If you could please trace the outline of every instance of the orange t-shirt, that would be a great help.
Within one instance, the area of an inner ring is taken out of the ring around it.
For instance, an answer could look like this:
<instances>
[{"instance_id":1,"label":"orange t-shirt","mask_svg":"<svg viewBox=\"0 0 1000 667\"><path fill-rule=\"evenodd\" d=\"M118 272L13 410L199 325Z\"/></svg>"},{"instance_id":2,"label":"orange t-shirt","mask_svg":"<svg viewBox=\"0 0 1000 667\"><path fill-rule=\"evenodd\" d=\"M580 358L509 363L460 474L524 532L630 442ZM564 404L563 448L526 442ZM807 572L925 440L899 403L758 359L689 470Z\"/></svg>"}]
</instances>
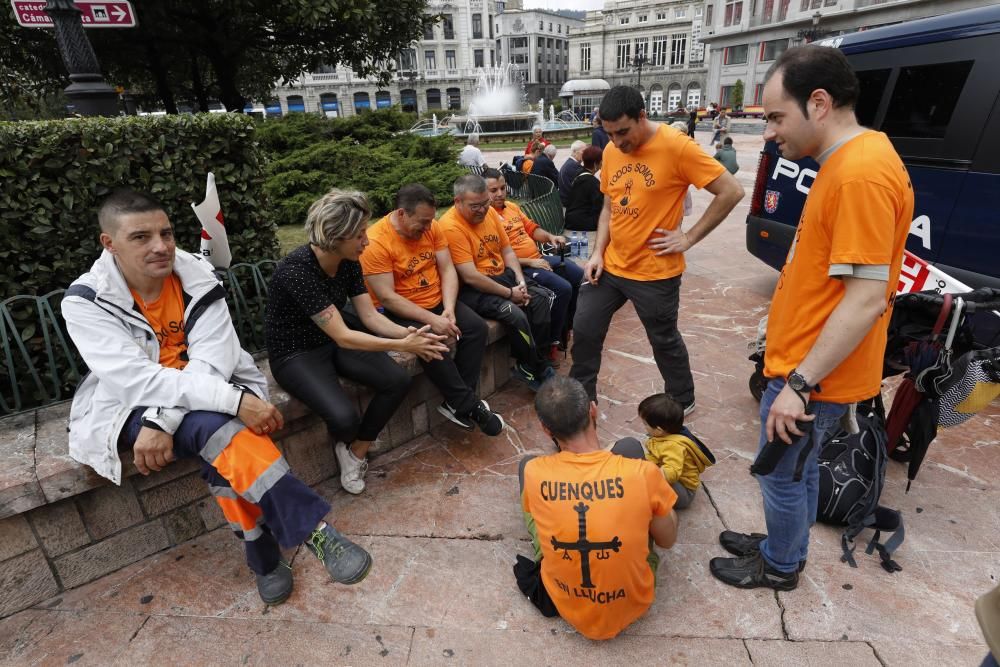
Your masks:
<instances>
[{"instance_id":1,"label":"orange t-shirt","mask_svg":"<svg viewBox=\"0 0 1000 667\"><path fill-rule=\"evenodd\" d=\"M870 398L880 391L887 328L914 206L913 190L907 171L885 134L868 130L845 143L826 160L812 185L772 300L768 320L765 374L769 377L786 377L809 353L826 322L844 295L844 281L827 275L831 264L889 265L889 278L884 289L888 308L849 356L820 383L821 392L812 394L815 400L848 403Z\"/></svg>"},{"instance_id":2,"label":"orange t-shirt","mask_svg":"<svg viewBox=\"0 0 1000 667\"><path fill-rule=\"evenodd\" d=\"M533 166L534 160L530 158L525 158L521 164L521 172L525 174L530 174Z\"/></svg>"},{"instance_id":3,"label":"orange t-shirt","mask_svg":"<svg viewBox=\"0 0 1000 667\"><path fill-rule=\"evenodd\" d=\"M603 257L606 269L617 276L640 281L662 280L679 275L685 270L684 256L680 253L656 256L647 244L657 228L676 230L683 218L683 200L690 184L702 189L725 172L725 168L685 134L666 125L660 125L653 137L630 154L623 153L610 142L604 150L601 174L601 191L611 199L610 240Z\"/></svg>"},{"instance_id":4,"label":"orange t-shirt","mask_svg":"<svg viewBox=\"0 0 1000 667\"><path fill-rule=\"evenodd\" d=\"M646 558L650 555L650 522L654 517L667 515L676 502L676 495L656 466L644 460L630 459L603 450L581 454L564 452L532 459L525 467L522 507L534 520L542 555L541 576L546 589L561 615L586 637L593 639L611 639L643 614L653 602L655 595L655 574ZM591 551L580 551L583 542L594 543Z\"/></svg>"},{"instance_id":5,"label":"orange t-shirt","mask_svg":"<svg viewBox=\"0 0 1000 667\"><path fill-rule=\"evenodd\" d=\"M439 222L446 238L454 264L458 265L472 261L480 273L489 276L495 276L503 273L506 267L501 249L510 245L510 241L495 210L490 207L483 222L477 225L469 224L453 206L440 218Z\"/></svg>"},{"instance_id":6,"label":"orange t-shirt","mask_svg":"<svg viewBox=\"0 0 1000 667\"><path fill-rule=\"evenodd\" d=\"M392 273L396 293L423 308L433 308L442 302L441 281L437 266L435 252L447 248L447 243L437 220L416 240L405 238L396 231L390 220L391 213L370 226L367 231L369 245L361 255L360 261L365 276ZM370 285L368 291L377 307L380 303Z\"/></svg>"},{"instance_id":7,"label":"orange t-shirt","mask_svg":"<svg viewBox=\"0 0 1000 667\"><path fill-rule=\"evenodd\" d=\"M537 259L541 257L536 244L532 237L534 231L540 227L527 216L515 202L507 201L503 210L498 210L494 208L501 220L515 254L521 259Z\"/></svg>"},{"instance_id":8,"label":"orange t-shirt","mask_svg":"<svg viewBox=\"0 0 1000 667\"><path fill-rule=\"evenodd\" d=\"M188 362L187 345L184 329L184 317L185 305L180 281L173 272L165 280L160 294L154 301L144 302L135 290L130 290L135 302L155 333L160 347L159 363L163 366L182 370Z\"/></svg>"}]
</instances>

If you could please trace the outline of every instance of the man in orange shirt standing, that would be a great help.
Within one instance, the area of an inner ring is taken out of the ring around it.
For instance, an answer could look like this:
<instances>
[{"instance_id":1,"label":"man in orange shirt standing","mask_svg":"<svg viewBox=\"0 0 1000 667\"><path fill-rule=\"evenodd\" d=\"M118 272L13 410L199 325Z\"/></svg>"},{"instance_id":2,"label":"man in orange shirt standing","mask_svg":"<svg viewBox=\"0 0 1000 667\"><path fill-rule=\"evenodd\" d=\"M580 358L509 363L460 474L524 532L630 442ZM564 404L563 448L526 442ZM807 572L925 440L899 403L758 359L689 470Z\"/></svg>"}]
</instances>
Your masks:
<instances>
[{"instance_id":1,"label":"man in orange shirt standing","mask_svg":"<svg viewBox=\"0 0 1000 667\"><path fill-rule=\"evenodd\" d=\"M360 258L368 289L377 308L380 304L391 319L404 326L418 328L429 325L434 333L448 338L448 343L455 343L455 357L445 355L443 359L420 360L427 376L446 399L437 410L453 423L468 430L477 425L486 435L497 436L505 424L500 416L490 411L488 404L477 397L480 367L487 343L488 329L482 318L457 299L459 284L444 234L435 220L436 202L432 191L418 183L404 185L396 194L396 209L367 228L369 246Z\"/></svg>"},{"instance_id":2,"label":"man in orange shirt standing","mask_svg":"<svg viewBox=\"0 0 1000 667\"><path fill-rule=\"evenodd\" d=\"M509 339L512 355L517 359L512 374L536 391L543 380L555 373L543 353L544 345L550 338L550 311L554 297L551 291L532 283L527 283L499 216L491 207L486 181L477 174L460 176L454 183L454 206L441 217L440 224L447 240L453 263L463 284L459 291L458 299L480 315L503 322L511 332Z\"/></svg>"},{"instance_id":3,"label":"man in orange shirt standing","mask_svg":"<svg viewBox=\"0 0 1000 667\"><path fill-rule=\"evenodd\" d=\"M600 189L605 195L592 256L584 267L587 284L580 289L574 327L573 366L569 374L583 384L592 400L597 400L596 382L601 363L601 352L613 314L627 301L631 301L646 331L659 370L665 382L665 391L685 407L685 416L694 409L694 387L687 350L677 326L680 283L685 266L683 253L718 226L743 196L743 189L731 174L687 136L669 126L648 120L641 93L628 86L614 86L602 100L599 116L613 143L604 149ZM699 220L687 232L680 230L684 198L690 185L710 191L715 197Z\"/></svg>"},{"instance_id":4,"label":"man in orange shirt standing","mask_svg":"<svg viewBox=\"0 0 1000 667\"><path fill-rule=\"evenodd\" d=\"M810 45L786 50L768 73L762 96L767 124L764 139L776 141L783 156L793 160L812 155L821 166L805 206L773 296L768 322L765 374L770 380L760 404L761 424L760 451L770 442L784 449L773 472L759 475L768 535L722 532L719 543L737 558L713 558L709 567L722 582L742 588L794 589L806 561L810 529L816 518L818 497L818 451L823 442L838 429L850 406L879 393L888 322L913 211L913 190L905 168L886 135L858 126L854 111L860 84L843 54L837 49Z\"/></svg>"},{"instance_id":5,"label":"man in orange shirt standing","mask_svg":"<svg viewBox=\"0 0 1000 667\"><path fill-rule=\"evenodd\" d=\"M514 571L520 588L545 616L559 615L589 639L610 639L645 613L654 600L658 557L650 542L669 549L676 540L678 521L673 509L677 497L656 466L644 459L642 445L634 438L623 438L609 451L601 448L596 431L597 408L578 381L560 375L547 381L535 397L535 409L543 430L560 448L554 455L523 458L519 471L523 513L534 547L534 560L519 556Z\"/></svg>"}]
</instances>

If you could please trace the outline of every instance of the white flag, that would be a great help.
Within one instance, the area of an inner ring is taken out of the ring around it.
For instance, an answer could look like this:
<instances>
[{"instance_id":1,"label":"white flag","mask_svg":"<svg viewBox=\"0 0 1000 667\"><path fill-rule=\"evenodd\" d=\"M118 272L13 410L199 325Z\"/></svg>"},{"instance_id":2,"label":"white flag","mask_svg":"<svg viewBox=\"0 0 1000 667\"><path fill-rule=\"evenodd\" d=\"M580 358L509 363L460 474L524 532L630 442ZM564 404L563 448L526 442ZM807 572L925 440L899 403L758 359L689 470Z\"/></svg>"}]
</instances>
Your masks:
<instances>
[{"instance_id":1,"label":"white flag","mask_svg":"<svg viewBox=\"0 0 1000 667\"><path fill-rule=\"evenodd\" d=\"M201 254L217 269L228 269L232 259L220 203L213 173L209 171L207 179L206 195L204 201L196 205L192 203L192 208L202 226L201 239Z\"/></svg>"}]
</instances>

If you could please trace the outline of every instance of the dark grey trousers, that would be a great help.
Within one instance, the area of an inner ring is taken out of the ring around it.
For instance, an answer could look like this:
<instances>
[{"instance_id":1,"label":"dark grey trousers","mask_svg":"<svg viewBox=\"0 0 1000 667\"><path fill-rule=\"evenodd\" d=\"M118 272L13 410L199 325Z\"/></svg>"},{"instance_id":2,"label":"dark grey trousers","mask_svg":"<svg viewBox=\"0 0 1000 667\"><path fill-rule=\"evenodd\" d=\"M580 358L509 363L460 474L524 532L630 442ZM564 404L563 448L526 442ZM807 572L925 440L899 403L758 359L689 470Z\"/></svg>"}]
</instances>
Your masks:
<instances>
[{"instance_id":1,"label":"dark grey trousers","mask_svg":"<svg viewBox=\"0 0 1000 667\"><path fill-rule=\"evenodd\" d=\"M627 301L631 301L646 331L656 364L664 380L666 392L685 406L694 400L694 384L687 350L677 325L681 276L655 281L637 281L616 276L605 270L601 276L598 285L585 284L580 288L573 329L572 366L569 375L582 383L592 400L597 400L596 384L601 365L601 355L612 317Z\"/></svg>"}]
</instances>

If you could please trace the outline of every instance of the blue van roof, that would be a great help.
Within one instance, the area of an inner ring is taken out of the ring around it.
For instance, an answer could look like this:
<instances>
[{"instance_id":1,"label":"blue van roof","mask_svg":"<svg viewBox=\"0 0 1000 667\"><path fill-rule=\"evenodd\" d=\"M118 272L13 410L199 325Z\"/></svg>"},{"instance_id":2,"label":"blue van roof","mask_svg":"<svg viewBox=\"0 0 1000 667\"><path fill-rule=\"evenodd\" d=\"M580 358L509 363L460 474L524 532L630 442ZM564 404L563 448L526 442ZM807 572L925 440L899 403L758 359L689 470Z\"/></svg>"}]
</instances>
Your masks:
<instances>
[{"instance_id":1,"label":"blue van roof","mask_svg":"<svg viewBox=\"0 0 1000 667\"><path fill-rule=\"evenodd\" d=\"M876 50L881 50L957 39L1000 32L1000 4L916 20L825 39L821 43L838 46L846 55Z\"/></svg>"}]
</instances>

